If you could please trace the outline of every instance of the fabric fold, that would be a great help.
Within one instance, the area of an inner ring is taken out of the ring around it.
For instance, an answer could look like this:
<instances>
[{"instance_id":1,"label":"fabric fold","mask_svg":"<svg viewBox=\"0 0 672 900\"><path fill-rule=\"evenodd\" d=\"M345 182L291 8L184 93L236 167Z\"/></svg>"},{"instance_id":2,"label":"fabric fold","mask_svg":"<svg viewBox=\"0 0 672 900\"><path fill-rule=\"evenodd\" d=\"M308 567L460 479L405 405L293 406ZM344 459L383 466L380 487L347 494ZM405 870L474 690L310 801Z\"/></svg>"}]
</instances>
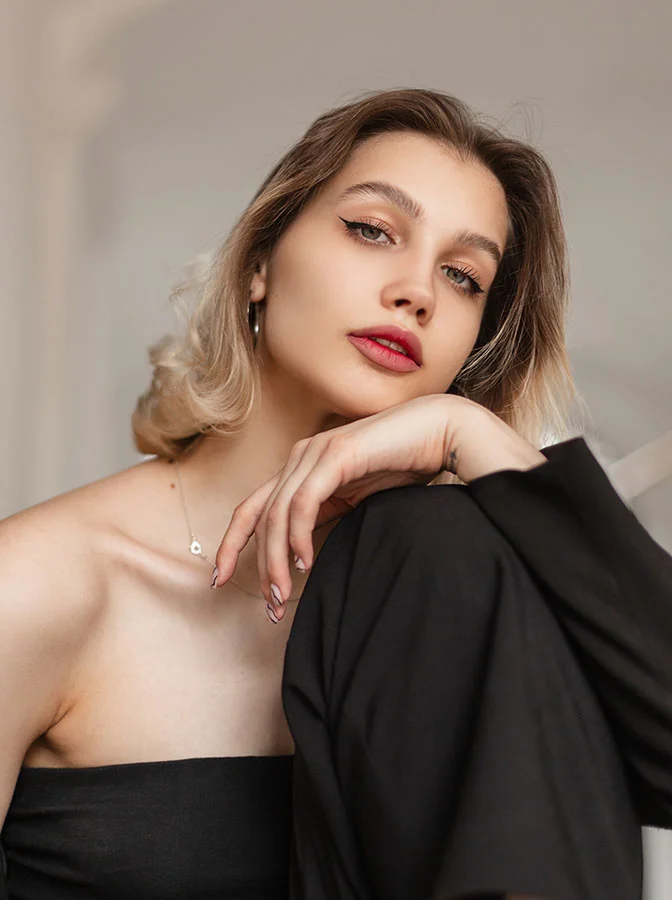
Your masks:
<instances>
[{"instance_id":1,"label":"fabric fold","mask_svg":"<svg viewBox=\"0 0 672 900\"><path fill-rule=\"evenodd\" d=\"M471 481L466 489L543 584L547 601L563 626L607 714L634 781L641 825L672 829L672 557L652 537L621 498L582 436L542 449L549 462L526 471L502 470Z\"/></svg>"},{"instance_id":2,"label":"fabric fold","mask_svg":"<svg viewBox=\"0 0 672 900\"><path fill-rule=\"evenodd\" d=\"M640 900L642 876L641 824L669 825L669 683L664 669L670 556L654 542L623 503L581 438L543 450L549 461L528 471L501 470L464 485L409 486L375 493L340 520L321 549L305 587L288 642L283 677L283 703L296 746L293 795L294 817L290 887L291 900L406 900L410 897L432 900L519 893L552 900ZM646 587L645 613L632 608L639 592ZM606 534L595 534L607 516Z\"/></svg>"}]
</instances>

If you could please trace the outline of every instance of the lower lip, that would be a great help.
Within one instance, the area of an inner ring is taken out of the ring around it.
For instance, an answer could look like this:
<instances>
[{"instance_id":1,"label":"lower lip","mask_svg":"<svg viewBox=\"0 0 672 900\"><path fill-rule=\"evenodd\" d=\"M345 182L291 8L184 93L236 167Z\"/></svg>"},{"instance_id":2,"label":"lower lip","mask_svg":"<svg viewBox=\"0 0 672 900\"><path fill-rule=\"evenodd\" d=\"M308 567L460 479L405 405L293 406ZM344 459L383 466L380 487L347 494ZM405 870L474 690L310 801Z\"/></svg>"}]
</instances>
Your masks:
<instances>
[{"instance_id":1,"label":"lower lip","mask_svg":"<svg viewBox=\"0 0 672 900\"><path fill-rule=\"evenodd\" d=\"M390 370L400 372L408 372L415 371L420 368L411 358L388 347L382 345L367 337L348 335L348 339L362 352L362 354L374 362Z\"/></svg>"}]
</instances>

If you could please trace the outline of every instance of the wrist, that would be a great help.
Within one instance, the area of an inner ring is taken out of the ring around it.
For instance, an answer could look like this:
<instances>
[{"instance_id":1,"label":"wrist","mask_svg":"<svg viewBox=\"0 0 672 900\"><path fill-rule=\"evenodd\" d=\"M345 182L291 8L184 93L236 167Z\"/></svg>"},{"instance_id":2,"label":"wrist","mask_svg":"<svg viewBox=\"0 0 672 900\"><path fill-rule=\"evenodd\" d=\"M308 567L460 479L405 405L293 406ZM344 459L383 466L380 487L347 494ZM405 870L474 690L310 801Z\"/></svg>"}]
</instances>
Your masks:
<instances>
[{"instance_id":1,"label":"wrist","mask_svg":"<svg viewBox=\"0 0 672 900\"><path fill-rule=\"evenodd\" d=\"M454 419L449 431L444 460L444 470L453 473L465 483L498 471L509 470L527 471L549 461L547 457L493 413L477 404L470 403L469 414L462 418L458 427Z\"/></svg>"}]
</instances>

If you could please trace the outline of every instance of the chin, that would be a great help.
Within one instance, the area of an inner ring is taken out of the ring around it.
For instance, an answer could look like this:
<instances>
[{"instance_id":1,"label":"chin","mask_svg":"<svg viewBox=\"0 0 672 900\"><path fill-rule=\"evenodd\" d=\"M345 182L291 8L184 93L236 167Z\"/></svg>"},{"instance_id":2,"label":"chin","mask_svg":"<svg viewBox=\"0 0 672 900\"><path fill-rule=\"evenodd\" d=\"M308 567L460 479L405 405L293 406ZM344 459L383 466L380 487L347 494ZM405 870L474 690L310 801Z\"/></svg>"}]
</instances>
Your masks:
<instances>
[{"instance_id":1,"label":"chin","mask_svg":"<svg viewBox=\"0 0 672 900\"><path fill-rule=\"evenodd\" d=\"M339 391L336 397L332 391L328 398L327 405L332 415L340 416L349 420L356 420L373 415L400 403L410 398L399 396L397 392L374 389L367 392L365 386L360 382L357 388L346 393Z\"/></svg>"},{"instance_id":2,"label":"chin","mask_svg":"<svg viewBox=\"0 0 672 900\"><path fill-rule=\"evenodd\" d=\"M365 364L360 364L358 360L346 359L340 354L331 354L325 349L321 354L318 348L312 348L318 351L294 361L286 361L284 369L317 399L319 405L328 415L339 416L348 420L355 420L370 416L410 399L408 380L410 376L375 371Z\"/></svg>"}]
</instances>

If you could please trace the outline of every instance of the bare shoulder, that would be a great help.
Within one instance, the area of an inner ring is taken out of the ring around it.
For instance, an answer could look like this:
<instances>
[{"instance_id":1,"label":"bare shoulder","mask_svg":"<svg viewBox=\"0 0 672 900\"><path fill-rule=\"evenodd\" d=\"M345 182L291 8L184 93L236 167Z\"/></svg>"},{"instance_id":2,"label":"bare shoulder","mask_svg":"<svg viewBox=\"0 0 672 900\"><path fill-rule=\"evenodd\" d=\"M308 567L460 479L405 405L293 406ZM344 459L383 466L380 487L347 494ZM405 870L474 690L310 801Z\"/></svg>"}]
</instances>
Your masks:
<instances>
[{"instance_id":1,"label":"bare shoulder","mask_svg":"<svg viewBox=\"0 0 672 900\"><path fill-rule=\"evenodd\" d=\"M0 522L0 632L12 620L23 621L25 626L36 625L37 634L47 629L54 639L63 631L73 636L81 629L87 629L103 614L108 595L109 583L120 543L128 543L127 525L154 511L158 461L153 460L136 465L27 508Z\"/></svg>"},{"instance_id":2,"label":"bare shoulder","mask_svg":"<svg viewBox=\"0 0 672 900\"><path fill-rule=\"evenodd\" d=\"M57 720L61 714L72 667L102 614L105 600L98 568L90 552L91 540L84 521L75 515L71 500L57 498L20 512L0 522L0 707L4 711L0 721L0 744L4 747L0 764L0 822L4 816L17 772L27 748Z\"/></svg>"},{"instance_id":3,"label":"bare shoulder","mask_svg":"<svg viewBox=\"0 0 672 900\"><path fill-rule=\"evenodd\" d=\"M53 640L86 627L104 602L102 571L96 551L96 530L87 516L82 516L82 496L76 500L70 495L63 495L19 512L0 522L0 630L6 634L14 627L18 635L26 630L37 638L49 634Z\"/></svg>"},{"instance_id":4,"label":"bare shoulder","mask_svg":"<svg viewBox=\"0 0 672 900\"><path fill-rule=\"evenodd\" d=\"M0 826L3 820L20 766L29 747L60 719L67 707L70 681L74 667L104 618L108 602L104 547L105 515L100 515L101 487L92 484L33 506L0 521L0 710L0 747Z\"/></svg>"}]
</instances>

